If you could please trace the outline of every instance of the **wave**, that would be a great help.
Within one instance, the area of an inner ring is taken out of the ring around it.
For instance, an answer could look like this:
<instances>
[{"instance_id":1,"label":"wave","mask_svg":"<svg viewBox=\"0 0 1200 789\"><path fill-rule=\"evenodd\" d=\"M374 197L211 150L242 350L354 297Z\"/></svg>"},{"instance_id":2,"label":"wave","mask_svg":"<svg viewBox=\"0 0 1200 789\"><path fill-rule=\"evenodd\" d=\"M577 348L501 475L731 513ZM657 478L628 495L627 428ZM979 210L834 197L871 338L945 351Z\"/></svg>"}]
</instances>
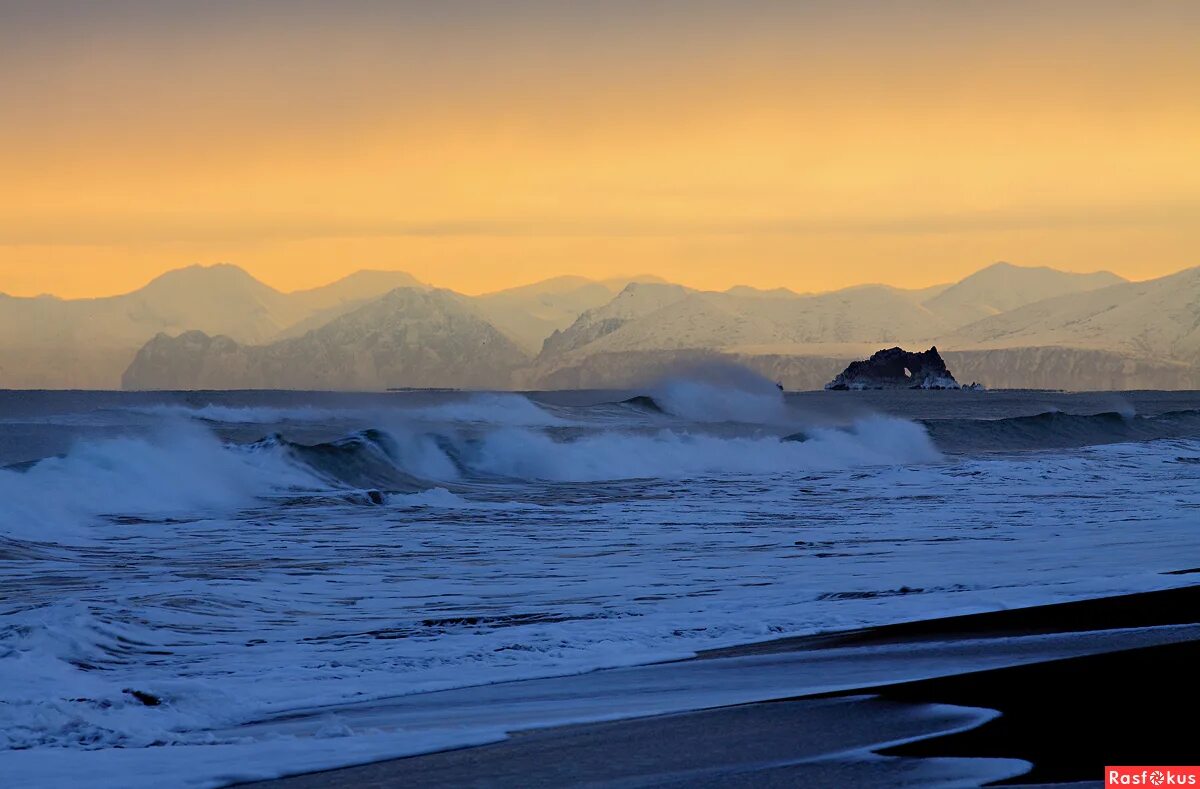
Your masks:
<instances>
[{"instance_id":1,"label":"wave","mask_svg":"<svg viewBox=\"0 0 1200 789\"><path fill-rule=\"evenodd\" d=\"M664 414L699 423L784 424L793 420L780 387L766 378L743 368L721 366L717 369L705 371L708 377L694 377L666 379L647 388L646 392L633 396L614 404L645 413Z\"/></svg>"},{"instance_id":2,"label":"wave","mask_svg":"<svg viewBox=\"0 0 1200 789\"><path fill-rule=\"evenodd\" d=\"M992 451L1067 448L1102 444L1200 436L1200 410L1184 410L1143 417L1129 412L1105 412L1093 414L1072 414L1059 411L1049 411L1034 415L988 420L956 419L927 419L922 422L938 446L948 451Z\"/></svg>"},{"instance_id":3,"label":"wave","mask_svg":"<svg viewBox=\"0 0 1200 789\"><path fill-rule=\"evenodd\" d=\"M813 429L804 444L772 436L727 436L675 429L640 431L605 429L567 434L517 427L503 427L480 434L452 433L408 434L371 430L328 444L304 446L272 438L253 446L263 450L285 449L291 459L304 463L323 478L358 487L381 487L391 491L412 490L414 485L460 480L581 482L641 478L675 478L718 473L780 473L799 470L826 470L861 466L935 462L941 457L921 425L887 417L871 417L842 429Z\"/></svg>"},{"instance_id":4,"label":"wave","mask_svg":"<svg viewBox=\"0 0 1200 789\"><path fill-rule=\"evenodd\" d=\"M652 390L651 400L665 413L695 422L732 422L750 424L786 424L790 417L782 391L765 379L754 378L740 386L729 386L685 379L667 381Z\"/></svg>"},{"instance_id":5,"label":"wave","mask_svg":"<svg viewBox=\"0 0 1200 789\"><path fill-rule=\"evenodd\" d=\"M652 397L647 395L636 395L614 404L615 405L625 406L635 410L658 414L666 413L661 405Z\"/></svg>"},{"instance_id":6,"label":"wave","mask_svg":"<svg viewBox=\"0 0 1200 789\"><path fill-rule=\"evenodd\" d=\"M942 457L920 424L882 416L859 420L847 429L814 429L806 442L787 441L775 436L728 437L695 432L666 429L651 433L608 431L589 434L569 440L558 440L544 433L506 429L490 433L466 447L455 447L460 464L473 471L519 479L558 481L594 481L637 478L677 478L716 473L750 473L767 474L809 470L828 470L861 466L937 462Z\"/></svg>"},{"instance_id":7,"label":"wave","mask_svg":"<svg viewBox=\"0 0 1200 789\"><path fill-rule=\"evenodd\" d=\"M570 424L569 420L564 419L523 395L506 393L477 393L463 399L429 406L400 408L397 412L401 416L422 421L531 426L556 426Z\"/></svg>"},{"instance_id":8,"label":"wave","mask_svg":"<svg viewBox=\"0 0 1200 789\"><path fill-rule=\"evenodd\" d=\"M302 467L332 486L365 489L381 489L391 492L418 492L430 487L426 479L452 479L458 476L458 468L433 440L425 436L391 433L376 429L368 429L334 441L309 445L289 441L277 433L247 446L252 451L277 454Z\"/></svg>"},{"instance_id":9,"label":"wave","mask_svg":"<svg viewBox=\"0 0 1200 789\"><path fill-rule=\"evenodd\" d=\"M324 483L309 469L268 453L240 451L222 443L212 433L197 425L181 422L148 436L115 438L77 443L67 454L0 471L0 534L29 540L60 539L71 533L82 538L81 526L102 516L132 516L148 519L201 516L207 512L247 506L258 497L270 492L325 487Z\"/></svg>"},{"instance_id":10,"label":"wave","mask_svg":"<svg viewBox=\"0 0 1200 789\"><path fill-rule=\"evenodd\" d=\"M102 522L127 524L198 518L245 509L268 497L301 503L329 501L381 504L387 494L412 494L432 488L482 483L508 484L525 481L574 482L648 478L682 478L713 474L765 474L937 461L940 456L923 425L886 416L862 419L843 429L813 429L803 442L784 440L759 428L657 427L603 424L559 426L415 423L398 418L395 425L358 431L324 443L301 443L276 432L251 443L224 443L209 427L190 420L172 420L152 434L78 442L67 454L0 470L0 536L31 541L89 539L88 527ZM516 397L483 401L482 409L507 408L527 399ZM479 409L480 401L469 401L456 406Z\"/></svg>"},{"instance_id":11,"label":"wave","mask_svg":"<svg viewBox=\"0 0 1200 789\"><path fill-rule=\"evenodd\" d=\"M358 431L324 443L300 443L275 432L249 444L224 443L208 427L189 420L174 420L153 434L81 442L64 455L0 470L0 536L28 541L86 538L88 524L202 518L208 513L241 510L268 496L315 503L333 496L347 502L382 504L386 494L412 494L440 487L460 492L477 483L508 485L525 481L578 482L647 478L682 478L722 474L766 474L936 462L944 452L1064 447L1200 435L1200 409L1145 416L1108 412L1086 415L1056 412L994 420L941 419L916 422L885 416L870 416L839 427L819 427L781 438L768 427L713 425L720 417L776 419L779 412L756 407L768 392L726 392L717 397L702 384L663 386L651 400L633 400L627 408L677 410L682 401L696 409L690 423L557 423L557 417L520 395L470 399L437 407L448 422L405 420L403 408L389 411L394 424ZM541 419L551 424L497 424L471 420L472 416L496 418L507 408L521 420ZM698 412L713 421L699 422Z\"/></svg>"},{"instance_id":12,"label":"wave","mask_svg":"<svg viewBox=\"0 0 1200 789\"><path fill-rule=\"evenodd\" d=\"M67 535L86 536L86 524L102 520L125 522L205 517L205 513L242 509L267 496L293 495L297 501L346 492L366 495L363 502L382 503L382 493L410 494L456 483L541 481L576 482L645 478L681 478L717 474L759 474L937 462L942 451L1008 450L1062 447L1200 435L1200 410L1184 410L1147 417L1111 412L1087 415L1056 412L994 420L943 419L918 422L883 416L867 417L843 426L814 428L781 439L761 429L664 426L546 426L419 423L396 418L397 425L355 432L333 441L308 444L290 440L277 432L249 444L225 444L201 424L178 419L152 435L81 442L65 455L0 470L0 536L25 540L62 539ZM708 418L738 414L693 385L670 391L686 393L692 405L704 404ZM458 409L539 407L519 396L452 404ZM643 409L656 400L629 404ZM460 421L469 411L451 411Z\"/></svg>"}]
</instances>

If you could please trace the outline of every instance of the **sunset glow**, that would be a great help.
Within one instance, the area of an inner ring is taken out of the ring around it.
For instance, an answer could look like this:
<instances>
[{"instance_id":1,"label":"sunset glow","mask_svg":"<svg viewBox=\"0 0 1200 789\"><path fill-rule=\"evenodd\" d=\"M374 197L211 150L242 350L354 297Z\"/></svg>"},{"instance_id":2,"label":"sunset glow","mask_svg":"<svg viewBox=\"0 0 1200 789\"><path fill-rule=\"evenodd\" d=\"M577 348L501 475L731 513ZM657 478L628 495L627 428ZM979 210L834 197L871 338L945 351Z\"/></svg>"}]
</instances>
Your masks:
<instances>
[{"instance_id":1,"label":"sunset glow","mask_svg":"<svg viewBox=\"0 0 1200 789\"><path fill-rule=\"evenodd\" d=\"M996 259L1146 279L1200 263L1200 200L1199 5L1190 2L984 3L581 3L129 3L0 3L0 173L0 292L89 296L127 291L167 269L194 263L233 262L282 290L314 286L361 268L401 269L437 285L476 293L565 273L604 276L647 272L706 289L738 284L818 290L874 281L921 286L955 279Z\"/></svg>"}]
</instances>

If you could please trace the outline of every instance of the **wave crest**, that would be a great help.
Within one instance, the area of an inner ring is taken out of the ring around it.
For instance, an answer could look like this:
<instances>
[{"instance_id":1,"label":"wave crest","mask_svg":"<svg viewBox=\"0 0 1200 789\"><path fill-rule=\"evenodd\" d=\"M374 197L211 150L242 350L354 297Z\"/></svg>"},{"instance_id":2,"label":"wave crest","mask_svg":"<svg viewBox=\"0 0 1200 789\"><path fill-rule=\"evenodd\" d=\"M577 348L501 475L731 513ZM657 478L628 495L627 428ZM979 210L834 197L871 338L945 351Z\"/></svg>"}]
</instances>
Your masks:
<instances>
[{"instance_id":1,"label":"wave crest","mask_svg":"<svg viewBox=\"0 0 1200 789\"><path fill-rule=\"evenodd\" d=\"M267 454L230 449L204 428L184 422L144 437L124 437L79 443L64 456L48 458L25 466L23 470L0 469L0 496L6 503L0 511L0 531L24 539L59 539L97 516L113 515L164 518L175 516L195 517L208 511L245 506L267 491L324 486L310 470Z\"/></svg>"}]
</instances>

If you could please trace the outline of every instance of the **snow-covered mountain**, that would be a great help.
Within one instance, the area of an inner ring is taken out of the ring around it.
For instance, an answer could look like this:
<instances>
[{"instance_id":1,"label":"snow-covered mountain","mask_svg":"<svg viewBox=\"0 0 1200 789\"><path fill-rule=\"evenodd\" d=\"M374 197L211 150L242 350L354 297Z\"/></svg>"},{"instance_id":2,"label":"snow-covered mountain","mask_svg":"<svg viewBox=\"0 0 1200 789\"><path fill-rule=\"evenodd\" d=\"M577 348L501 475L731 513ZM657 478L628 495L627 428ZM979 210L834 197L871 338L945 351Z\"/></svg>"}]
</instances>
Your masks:
<instances>
[{"instance_id":1,"label":"snow-covered mountain","mask_svg":"<svg viewBox=\"0 0 1200 789\"><path fill-rule=\"evenodd\" d=\"M687 297L692 291L680 285L657 283L630 283L608 302L582 313L567 328L555 331L544 340L542 355L562 355L583 347L600 339L639 319L645 318Z\"/></svg>"},{"instance_id":2,"label":"snow-covered mountain","mask_svg":"<svg viewBox=\"0 0 1200 789\"><path fill-rule=\"evenodd\" d=\"M583 312L606 304L629 283L649 283L662 282L658 277L642 276L595 281L577 276L563 276L482 295L474 298L476 305L491 322L531 353L537 353L548 336L571 325Z\"/></svg>"},{"instance_id":3,"label":"snow-covered mountain","mask_svg":"<svg viewBox=\"0 0 1200 789\"><path fill-rule=\"evenodd\" d=\"M713 350L745 357L852 359L887 346L960 348L967 341L963 326L993 315L998 321L1044 299L1087 299L1088 295L1131 284L1110 273L1080 274L997 263L954 284L911 291L882 285L866 285L823 294L798 294L785 290L761 291L750 288L734 288L721 293L692 291L676 286L630 286L607 305L584 312L572 326L547 338L530 381L579 381L588 386L601 385L598 376L614 372L628 356L630 365L644 364L650 353ZM1104 349L1103 330L1080 348ZM1166 375L1156 375L1155 381L1180 380L1172 367ZM1020 371L1005 370L1004 381L1020 381ZM970 347L991 347L971 338ZM1106 372L1101 380L1117 380ZM1040 380L1053 373L1042 370ZM1014 326L1028 319L1019 316ZM1120 347L1133 352L1128 342Z\"/></svg>"},{"instance_id":4,"label":"snow-covered mountain","mask_svg":"<svg viewBox=\"0 0 1200 789\"><path fill-rule=\"evenodd\" d=\"M761 361L757 366L805 384L834 363L844 364L887 346L938 347L972 371L965 376L993 386L1188 387L1200 362L1200 268L1137 284L1106 273L1078 274L1001 263L990 266L956 283L915 290L871 284L817 295L737 286L723 292L699 291L645 276L602 281L563 277L475 297L432 289L402 272L362 271L323 287L291 293L278 292L233 265L196 266L169 272L133 293L98 299L17 298L0 295L0 387L114 388L122 382L134 387L257 386L342 388L390 386L601 386L630 377L620 371L652 370L659 361L717 354Z\"/></svg>"},{"instance_id":5,"label":"snow-covered mountain","mask_svg":"<svg viewBox=\"0 0 1200 789\"><path fill-rule=\"evenodd\" d=\"M298 337L331 321L397 288L405 287L424 288L429 287L406 272L379 270L360 270L330 284L312 289L297 291L287 294L287 298L306 313L306 317L292 323L274 336L279 339Z\"/></svg>"},{"instance_id":6,"label":"snow-covered mountain","mask_svg":"<svg viewBox=\"0 0 1200 789\"><path fill-rule=\"evenodd\" d=\"M922 303L947 326L957 327L1049 298L1094 290L1125 282L1123 278L1109 272L1079 273L1066 272L1044 267L1022 267L1004 262L998 262L979 271L950 286Z\"/></svg>"},{"instance_id":7,"label":"snow-covered mountain","mask_svg":"<svg viewBox=\"0 0 1200 789\"><path fill-rule=\"evenodd\" d=\"M288 294L275 290L234 265L220 264L211 266L193 266L167 272L136 291L112 297L67 300L50 297L22 298L0 295L0 388L116 388L139 347L158 333L177 334L191 330L229 337L242 343L263 343L285 334L290 327L312 320L318 327L350 307L357 306L400 285L417 283L410 275L399 272L361 272L323 287Z\"/></svg>"},{"instance_id":8,"label":"snow-covered mountain","mask_svg":"<svg viewBox=\"0 0 1200 789\"><path fill-rule=\"evenodd\" d=\"M884 286L865 286L817 295L800 295L775 291L764 294L744 289L722 292L693 291L679 286L631 284L607 305L586 312L570 327L547 338L538 363L550 368L575 362L592 353L688 349L776 349L823 344L866 343L893 343L935 335L945 326L906 291Z\"/></svg>"},{"instance_id":9,"label":"snow-covered mountain","mask_svg":"<svg viewBox=\"0 0 1200 789\"><path fill-rule=\"evenodd\" d=\"M1121 353L1128 356L1200 365L1200 266L1164 277L1142 282L1125 282L1096 290L1050 298L975 322L948 334L942 343L948 347L965 348L1061 347L1082 348Z\"/></svg>"},{"instance_id":10,"label":"snow-covered mountain","mask_svg":"<svg viewBox=\"0 0 1200 789\"><path fill-rule=\"evenodd\" d=\"M507 388L512 372L527 363L528 355L484 318L466 297L442 289L399 288L301 336L258 346L242 345L228 337L189 332L173 337L160 333L140 350L124 376L123 384L126 389L279 388L344 390L401 387L448 387Z\"/></svg>"}]
</instances>

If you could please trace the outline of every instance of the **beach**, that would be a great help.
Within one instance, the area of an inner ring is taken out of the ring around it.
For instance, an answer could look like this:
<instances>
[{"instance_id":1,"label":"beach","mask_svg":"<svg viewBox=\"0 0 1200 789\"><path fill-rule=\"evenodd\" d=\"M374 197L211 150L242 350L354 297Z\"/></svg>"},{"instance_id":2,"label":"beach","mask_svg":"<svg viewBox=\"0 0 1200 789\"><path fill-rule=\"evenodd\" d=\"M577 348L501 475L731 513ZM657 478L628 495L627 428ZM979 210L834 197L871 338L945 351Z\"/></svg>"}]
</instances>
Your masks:
<instances>
[{"instance_id":1,"label":"beach","mask_svg":"<svg viewBox=\"0 0 1200 789\"><path fill-rule=\"evenodd\" d=\"M1192 674L1200 653L1200 587L1192 587L865 629L845 633L787 639L712 652L657 668L664 673L707 662L742 661L741 672L762 671L765 662L805 656L832 670L816 672L847 686L752 703L617 721L516 731L502 742L240 786L261 789L323 789L331 787L448 786L659 786L971 786L999 780L1012 785L1100 786L1105 764L1186 764L1197 756L1194 733L1163 714L1146 714L1148 706L1188 710L1200 699ZM888 676L924 675L908 681L855 682L851 680ZM806 664L802 659L791 663L801 674ZM595 676L574 679L594 685Z\"/></svg>"}]
</instances>

